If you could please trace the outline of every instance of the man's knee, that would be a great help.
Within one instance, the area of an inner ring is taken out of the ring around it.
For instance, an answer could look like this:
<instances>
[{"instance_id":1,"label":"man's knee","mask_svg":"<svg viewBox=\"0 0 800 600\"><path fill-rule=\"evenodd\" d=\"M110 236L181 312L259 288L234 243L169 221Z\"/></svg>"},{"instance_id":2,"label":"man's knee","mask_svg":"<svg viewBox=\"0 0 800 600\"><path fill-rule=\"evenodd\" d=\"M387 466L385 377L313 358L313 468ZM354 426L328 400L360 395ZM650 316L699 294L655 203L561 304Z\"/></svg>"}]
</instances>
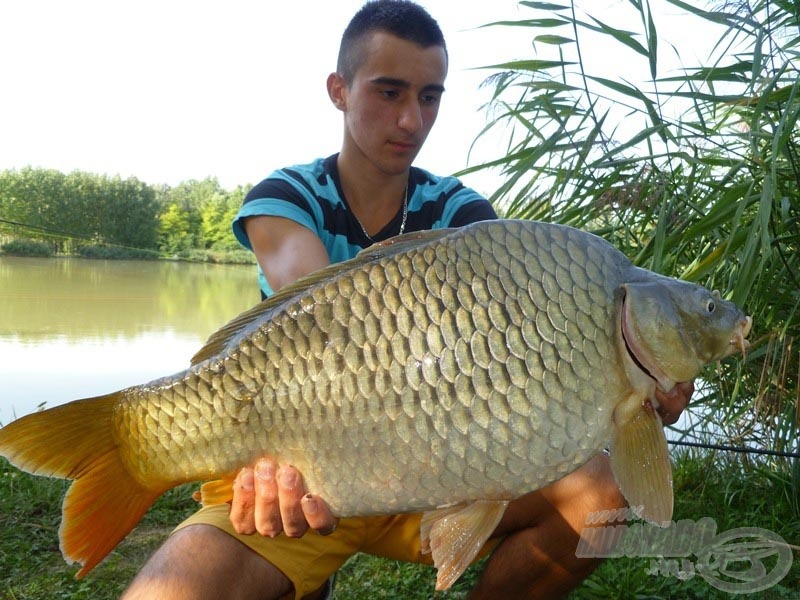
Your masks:
<instances>
[{"instance_id":1,"label":"man's knee","mask_svg":"<svg viewBox=\"0 0 800 600\"><path fill-rule=\"evenodd\" d=\"M281 572L249 548L230 535L211 525L192 525L173 533L148 561L123 595L123 600L130 600L159 597L179 599L219 598L278 597L292 590L292 584Z\"/></svg>"},{"instance_id":2,"label":"man's knee","mask_svg":"<svg viewBox=\"0 0 800 600\"><path fill-rule=\"evenodd\" d=\"M588 506L592 507L596 510L612 510L627 507L627 503L612 472L610 461L607 455L601 453L586 465L593 475L591 481L583 492Z\"/></svg>"}]
</instances>

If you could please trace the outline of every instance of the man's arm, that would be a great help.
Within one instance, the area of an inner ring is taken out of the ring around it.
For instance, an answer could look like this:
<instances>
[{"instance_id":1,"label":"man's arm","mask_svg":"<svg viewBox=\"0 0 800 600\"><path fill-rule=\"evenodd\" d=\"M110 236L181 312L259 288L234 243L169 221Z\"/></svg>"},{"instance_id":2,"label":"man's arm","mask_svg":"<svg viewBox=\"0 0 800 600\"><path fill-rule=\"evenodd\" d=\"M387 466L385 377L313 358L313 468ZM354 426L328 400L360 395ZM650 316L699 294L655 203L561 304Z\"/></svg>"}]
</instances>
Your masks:
<instances>
[{"instance_id":1,"label":"man's arm","mask_svg":"<svg viewBox=\"0 0 800 600\"><path fill-rule=\"evenodd\" d=\"M292 537L300 537L311 528L323 534L334 531L336 521L325 503L317 496L307 493L300 473L291 465L279 465L268 456L259 460L253 468L245 468L239 474L234 484L230 518L235 530L242 534L258 533L269 536L275 536L283 532ZM269 284L275 291L301 277L328 265L330 260L324 245L315 233L293 221L281 217L258 216L246 218L244 226L257 260Z\"/></svg>"},{"instance_id":2,"label":"man's arm","mask_svg":"<svg viewBox=\"0 0 800 600\"><path fill-rule=\"evenodd\" d=\"M275 291L288 284L292 283L301 277L320 269L330 264L330 259L324 246L316 233L290 219L268 216L255 216L245 219L244 227L259 265L271 287Z\"/></svg>"}]
</instances>

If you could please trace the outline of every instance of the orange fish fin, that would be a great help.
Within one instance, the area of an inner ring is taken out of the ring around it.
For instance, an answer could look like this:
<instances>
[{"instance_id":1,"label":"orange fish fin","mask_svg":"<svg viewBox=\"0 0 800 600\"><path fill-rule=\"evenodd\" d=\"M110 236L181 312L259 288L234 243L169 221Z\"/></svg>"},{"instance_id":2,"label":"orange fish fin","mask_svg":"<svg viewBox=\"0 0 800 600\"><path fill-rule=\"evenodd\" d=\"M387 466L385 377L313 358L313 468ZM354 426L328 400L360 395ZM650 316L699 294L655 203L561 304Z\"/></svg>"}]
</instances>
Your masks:
<instances>
[{"instance_id":1,"label":"orange fish fin","mask_svg":"<svg viewBox=\"0 0 800 600\"><path fill-rule=\"evenodd\" d=\"M631 507L642 507L641 517L660 526L671 521L673 510L672 474L667 443L662 424L654 409L643 406L617 424L610 455L612 470L621 491Z\"/></svg>"},{"instance_id":2,"label":"orange fish fin","mask_svg":"<svg viewBox=\"0 0 800 600\"><path fill-rule=\"evenodd\" d=\"M433 526L436 522L445 517L456 513L464 509L466 505L462 503L453 505L442 507L422 514L420 525L421 553L426 554L431 553L430 539Z\"/></svg>"},{"instance_id":3,"label":"orange fish fin","mask_svg":"<svg viewBox=\"0 0 800 600\"><path fill-rule=\"evenodd\" d=\"M86 472L73 483L65 496L62 513L62 522L59 533L61 551L68 562L81 564L81 568L75 578L81 578L97 565L136 525L156 499L171 486L166 486L159 489L147 489L127 474L118 452L112 451L100 456Z\"/></svg>"},{"instance_id":4,"label":"orange fish fin","mask_svg":"<svg viewBox=\"0 0 800 600\"><path fill-rule=\"evenodd\" d=\"M470 565L496 528L510 501L486 501L475 501L470 504L444 508L424 513L420 527L422 548L425 553L430 552L437 571L436 590L440 591L448 589L463 573Z\"/></svg>"},{"instance_id":5,"label":"orange fish fin","mask_svg":"<svg viewBox=\"0 0 800 600\"><path fill-rule=\"evenodd\" d=\"M230 475L219 479L203 483L199 491L192 496L204 506L223 504L230 502L233 496L233 483L235 479L235 475Z\"/></svg>"},{"instance_id":6,"label":"orange fish fin","mask_svg":"<svg viewBox=\"0 0 800 600\"><path fill-rule=\"evenodd\" d=\"M62 552L68 561L81 563L82 567L76 576L81 577L102 560L133 527L157 497L172 486L164 484L157 489L145 488L129 474L122 460L113 432L112 417L122 392L110 395L73 402L21 418L0 429L0 454L17 467L33 474L71 479L75 480L65 496L59 535Z\"/></svg>"}]
</instances>

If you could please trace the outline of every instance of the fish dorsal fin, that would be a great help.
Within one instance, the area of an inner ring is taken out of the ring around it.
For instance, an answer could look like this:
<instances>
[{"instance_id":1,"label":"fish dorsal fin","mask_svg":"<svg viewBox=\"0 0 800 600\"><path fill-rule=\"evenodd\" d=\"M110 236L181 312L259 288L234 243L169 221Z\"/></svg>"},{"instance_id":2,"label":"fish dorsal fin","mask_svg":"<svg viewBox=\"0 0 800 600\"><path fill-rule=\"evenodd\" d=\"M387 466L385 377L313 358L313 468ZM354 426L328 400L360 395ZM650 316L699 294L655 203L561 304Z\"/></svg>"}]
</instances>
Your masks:
<instances>
[{"instance_id":1,"label":"fish dorsal fin","mask_svg":"<svg viewBox=\"0 0 800 600\"><path fill-rule=\"evenodd\" d=\"M437 242L458 230L457 228L445 228L441 229L429 230L411 232L396 236L374 244L360 251L352 261L359 261L370 262L376 260L431 243Z\"/></svg>"},{"instance_id":2,"label":"fish dorsal fin","mask_svg":"<svg viewBox=\"0 0 800 600\"><path fill-rule=\"evenodd\" d=\"M621 423L617 423L610 459L613 472L622 493L631 507L642 507L641 516L648 521L661 526L669 523L672 517L673 505L672 475L667 443L662 424L654 409L649 406L642 406Z\"/></svg>"},{"instance_id":3,"label":"fish dorsal fin","mask_svg":"<svg viewBox=\"0 0 800 600\"><path fill-rule=\"evenodd\" d=\"M473 502L469 504L453 506L424 513L420 526L421 546L423 553L431 553L437 571L436 590L446 590L459 578L472 562L496 528L510 501L485 501Z\"/></svg>"},{"instance_id":4,"label":"fish dorsal fin","mask_svg":"<svg viewBox=\"0 0 800 600\"><path fill-rule=\"evenodd\" d=\"M451 228L412 232L377 243L361 251L352 259L327 266L308 275L282 288L266 300L240 314L210 336L206 343L191 359L191 365L195 365L222 352L230 342L249 329L252 324L263 319L270 319L269 315L288 300L321 283L326 282L339 274L416 247L440 240L456 230Z\"/></svg>"},{"instance_id":5,"label":"fish dorsal fin","mask_svg":"<svg viewBox=\"0 0 800 600\"><path fill-rule=\"evenodd\" d=\"M273 297L260 303L254 307L245 311L230 321L211 335L203 346L191 359L191 365L193 366L202 362L214 356L222 351L228 344L233 339L247 329L251 324L259 319L266 313L273 310Z\"/></svg>"}]
</instances>

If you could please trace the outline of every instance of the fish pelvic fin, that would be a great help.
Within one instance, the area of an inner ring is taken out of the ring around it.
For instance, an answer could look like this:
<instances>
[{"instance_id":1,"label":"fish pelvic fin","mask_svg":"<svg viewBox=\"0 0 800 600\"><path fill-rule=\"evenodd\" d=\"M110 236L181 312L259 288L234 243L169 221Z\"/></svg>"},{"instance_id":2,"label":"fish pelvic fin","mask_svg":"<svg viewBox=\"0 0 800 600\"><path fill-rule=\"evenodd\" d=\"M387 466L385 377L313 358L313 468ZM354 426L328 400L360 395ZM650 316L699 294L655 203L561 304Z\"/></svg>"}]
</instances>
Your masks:
<instances>
[{"instance_id":1,"label":"fish pelvic fin","mask_svg":"<svg viewBox=\"0 0 800 600\"><path fill-rule=\"evenodd\" d=\"M100 562L133 528L150 506L169 486L158 489L148 489L130 475L123 461L114 436L111 418L122 391L114 394L74 402L25 416L0 429L0 454L20 469L33 474L74 480L64 499L59 537L62 553L68 562L82 564L75 578L81 578Z\"/></svg>"},{"instance_id":2,"label":"fish pelvic fin","mask_svg":"<svg viewBox=\"0 0 800 600\"><path fill-rule=\"evenodd\" d=\"M424 513L420 525L421 545L422 553L431 553L437 572L436 591L447 590L462 574L469 567L497 526L510 501L485 501L473 502L469 504L448 507Z\"/></svg>"},{"instance_id":3,"label":"fish pelvic fin","mask_svg":"<svg viewBox=\"0 0 800 600\"><path fill-rule=\"evenodd\" d=\"M645 403L617 423L615 435L611 449L610 460L613 472L620 489L630 506L643 507L641 515L644 519L658 525L665 526L670 522L673 512L673 502L672 475L667 443L661 421L650 403Z\"/></svg>"}]
</instances>

